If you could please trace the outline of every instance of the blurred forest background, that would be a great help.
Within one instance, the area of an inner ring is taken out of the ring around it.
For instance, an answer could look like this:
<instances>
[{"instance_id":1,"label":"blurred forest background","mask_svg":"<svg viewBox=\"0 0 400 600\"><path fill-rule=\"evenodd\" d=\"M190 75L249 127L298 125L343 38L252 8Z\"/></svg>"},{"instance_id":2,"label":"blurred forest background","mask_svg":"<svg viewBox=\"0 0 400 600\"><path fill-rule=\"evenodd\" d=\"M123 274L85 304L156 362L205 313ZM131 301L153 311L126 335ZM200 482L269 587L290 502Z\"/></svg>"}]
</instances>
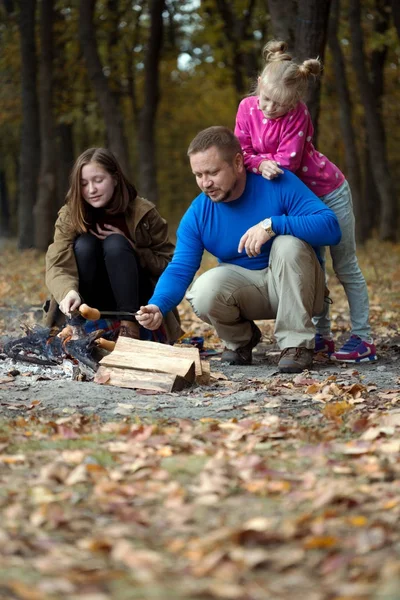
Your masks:
<instances>
[{"instance_id":1,"label":"blurred forest background","mask_svg":"<svg viewBox=\"0 0 400 600\"><path fill-rule=\"evenodd\" d=\"M36 248L44 251L51 240L58 208L63 204L72 162L87 147L105 145L113 150L142 195L156 203L161 213L169 220L172 231L197 191L186 157L188 143L200 129L217 124L233 127L239 100L252 91L261 66L261 49L272 38L285 39L298 60L319 56L325 65L321 81L311 89L308 101L316 129L316 146L342 169L351 183L357 223L357 239L361 243L374 236L389 241L397 240L400 154L400 0L16 0L0 0L0 237L17 237L19 249Z\"/></svg>"}]
</instances>

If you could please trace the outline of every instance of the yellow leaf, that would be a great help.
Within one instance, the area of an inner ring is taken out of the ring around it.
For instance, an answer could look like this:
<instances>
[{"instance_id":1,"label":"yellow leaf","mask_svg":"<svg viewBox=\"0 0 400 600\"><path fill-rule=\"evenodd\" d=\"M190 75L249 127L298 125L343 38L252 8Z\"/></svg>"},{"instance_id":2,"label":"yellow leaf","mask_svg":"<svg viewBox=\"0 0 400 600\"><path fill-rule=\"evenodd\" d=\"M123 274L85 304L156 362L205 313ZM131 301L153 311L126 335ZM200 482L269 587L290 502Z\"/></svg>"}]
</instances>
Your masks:
<instances>
[{"instance_id":1,"label":"yellow leaf","mask_svg":"<svg viewBox=\"0 0 400 600\"><path fill-rule=\"evenodd\" d=\"M367 524L367 520L365 516L360 515L358 516L352 516L348 518L348 522L352 525L356 527L361 527L366 525Z\"/></svg>"},{"instance_id":2,"label":"yellow leaf","mask_svg":"<svg viewBox=\"0 0 400 600\"><path fill-rule=\"evenodd\" d=\"M313 536L306 539L303 545L305 549L315 549L330 548L336 545L338 541L337 537L326 535L322 535L320 536Z\"/></svg>"}]
</instances>

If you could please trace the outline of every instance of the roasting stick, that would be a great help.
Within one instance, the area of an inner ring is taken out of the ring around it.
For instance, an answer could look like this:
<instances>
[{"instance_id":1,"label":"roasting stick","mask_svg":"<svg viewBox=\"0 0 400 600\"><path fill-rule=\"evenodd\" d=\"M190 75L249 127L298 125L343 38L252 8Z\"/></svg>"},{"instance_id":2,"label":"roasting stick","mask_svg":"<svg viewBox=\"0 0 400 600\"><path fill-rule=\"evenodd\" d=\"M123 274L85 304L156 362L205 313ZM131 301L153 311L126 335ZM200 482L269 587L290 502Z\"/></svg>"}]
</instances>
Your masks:
<instances>
[{"instance_id":1,"label":"roasting stick","mask_svg":"<svg viewBox=\"0 0 400 600\"><path fill-rule=\"evenodd\" d=\"M90 307L86 304L81 304L78 309L80 313L85 319L94 321L100 319L102 315L109 316L109 315L122 317L125 316L136 316L140 311L134 313L125 311L112 311L104 310L106 311L101 311L95 308Z\"/></svg>"}]
</instances>

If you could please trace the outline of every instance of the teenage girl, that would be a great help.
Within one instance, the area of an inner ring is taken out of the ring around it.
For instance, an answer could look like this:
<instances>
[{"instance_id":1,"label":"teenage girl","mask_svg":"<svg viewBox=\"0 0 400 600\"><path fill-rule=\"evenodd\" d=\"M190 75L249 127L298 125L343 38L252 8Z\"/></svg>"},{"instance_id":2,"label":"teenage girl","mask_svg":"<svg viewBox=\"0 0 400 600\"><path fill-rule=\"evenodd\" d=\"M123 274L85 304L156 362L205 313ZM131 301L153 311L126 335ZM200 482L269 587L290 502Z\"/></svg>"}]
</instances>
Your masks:
<instances>
[{"instance_id":1,"label":"teenage girl","mask_svg":"<svg viewBox=\"0 0 400 600\"><path fill-rule=\"evenodd\" d=\"M316 330L316 352L325 351L335 360L346 362L356 362L373 361L377 359L375 347L371 338L371 330L369 322L369 306L367 286L356 257L355 226L351 193L348 183L339 169L312 145L313 125L307 107L303 102L310 78L320 75L321 63L316 59L309 59L298 65L287 52L287 44L281 41L271 41L264 46L263 54L266 64L259 78L255 95L250 96L241 101L237 112L235 132L242 146L246 168L268 179L279 177L285 168L295 173L337 216L342 232L342 240L338 245L330 247L334 271L344 288L350 308L351 336L336 353L332 337L328 303L326 303L322 314L314 319Z\"/></svg>"},{"instance_id":2,"label":"teenage girl","mask_svg":"<svg viewBox=\"0 0 400 600\"><path fill-rule=\"evenodd\" d=\"M86 150L77 158L70 176L70 185L65 204L60 210L55 226L54 240L48 249L46 256L46 284L52 295L46 322L48 326L60 324L64 316L71 317L84 302L103 311L117 311L120 322L119 335L139 339L141 331L134 315L142 304L149 299L159 277L172 258L174 246L169 239L167 223L160 215L152 203L139 196L134 186L125 176L115 156L106 148L91 148ZM168 341L174 342L182 333L176 313L172 312L165 315L165 333Z\"/></svg>"}]
</instances>

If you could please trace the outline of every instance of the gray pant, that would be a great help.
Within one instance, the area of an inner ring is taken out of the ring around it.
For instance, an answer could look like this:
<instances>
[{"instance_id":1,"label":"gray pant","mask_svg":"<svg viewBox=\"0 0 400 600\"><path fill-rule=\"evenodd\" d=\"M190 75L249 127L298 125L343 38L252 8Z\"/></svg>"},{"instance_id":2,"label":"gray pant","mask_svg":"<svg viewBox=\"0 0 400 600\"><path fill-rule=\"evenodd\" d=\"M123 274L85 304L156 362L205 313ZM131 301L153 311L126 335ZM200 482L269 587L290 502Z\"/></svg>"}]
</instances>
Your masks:
<instances>
[{"instance_id":1,"label":"gray pant","mask_svg":"<svg viewBox=\"0 0 400 600\"><path fill-rule=\"evenodd\" d=\"M350 311L351 333L367 341L371 336L371 328L369 322L369 303L367 286L363 275L358 264L356 253L355 230L355 221L353 210L352 198L349 185L346 180L340 187L329 194L320 198L336 215L342 232L341 242L337 245L330 247L333 268L337 277L343 286L348 300ZM329 335L331 331L331 323L329 313L329 304L325 303L322 313L313 321L319 334ZM325 247L320 249L322 257L325 263Z\"/></svg>"},{"instance_id":2,"label":"gray pant","mask_svg":"<svg viewBox=\"0 0 400 600\"><path fill-rule=\"evenodd\" d=\"M325 283L323 271L312 248L304 242L292 236L278 236L273 242L271 250L269 267L261 270L250 270L239 266L222 263L201 275L194 283L186 296L197 316L214 327L218 335L229 349L235 349L245 345L252 336L251 320L275 319L275 336L280 349L291 347L305 347L310 349L314 347L315 330L312 320L313 316L320 313L323 307Z\"/></svg>"}]
</instances>

